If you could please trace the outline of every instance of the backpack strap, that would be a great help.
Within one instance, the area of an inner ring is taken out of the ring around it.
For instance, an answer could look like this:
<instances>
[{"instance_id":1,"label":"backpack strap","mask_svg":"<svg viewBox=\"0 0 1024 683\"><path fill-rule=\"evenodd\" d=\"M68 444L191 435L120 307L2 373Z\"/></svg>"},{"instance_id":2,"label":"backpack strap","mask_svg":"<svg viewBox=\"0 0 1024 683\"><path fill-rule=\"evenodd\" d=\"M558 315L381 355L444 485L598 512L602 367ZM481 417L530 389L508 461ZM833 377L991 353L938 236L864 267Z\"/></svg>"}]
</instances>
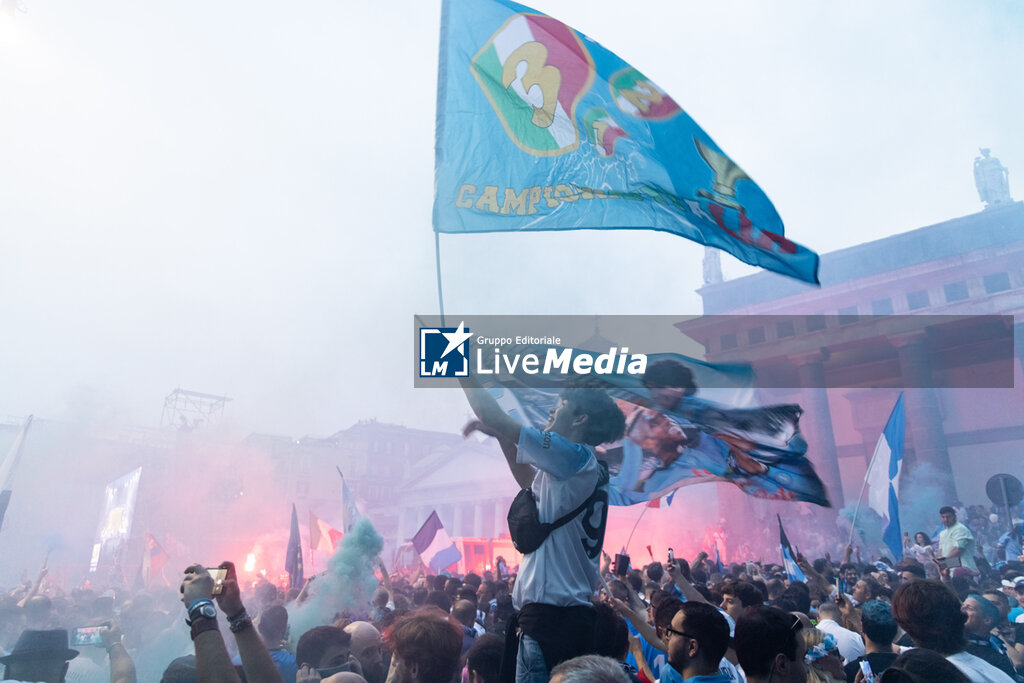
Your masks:
<instances>
[{"instance_id":1,"label":"backpack strap","mask_svg":"<svg viewBox=\"0 0 1024 683\"><path fill-rule=\"evenodd\" d=\"M576 517L581 513L590 505L597 495L601 487L609 483L610 479L607 466L604 462L598 460L599 466L599 474L598 481L593 492L577 508L556 520L546 525L549 533L566 524Z\"/></svg>"}]
</instances>

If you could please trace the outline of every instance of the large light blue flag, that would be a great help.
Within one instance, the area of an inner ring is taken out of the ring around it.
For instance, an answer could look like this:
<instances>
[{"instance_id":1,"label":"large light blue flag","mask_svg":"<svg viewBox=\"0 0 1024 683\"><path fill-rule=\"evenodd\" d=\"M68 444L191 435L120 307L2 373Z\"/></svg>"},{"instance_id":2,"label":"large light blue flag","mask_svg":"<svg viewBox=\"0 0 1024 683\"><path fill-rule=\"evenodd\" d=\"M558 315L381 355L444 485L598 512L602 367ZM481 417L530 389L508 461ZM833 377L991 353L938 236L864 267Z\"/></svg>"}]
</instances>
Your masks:
<instances>
[{"instance_id":1,"label":"large light blue flag","mask_svg":"<svg viewBox=\"0 0 1024 683\"><path fill-rule=\"evenodd\" d=\"M892 552L894 561L899 560L903 553L902 535L899 516L899 477L901 470L904 441L905 421L903 395L901 394L896 403L876 446L867 477L869 489L868 500L869 506L879 514L886 523L883 533L883 541Z\"/></svg>"},{"instance_id":2,"label":"large light blue flag","mask_svg":"<svg viewBox=\"0 0 1024 683\"><path fill-rule=\"evenodd\" d=\"M557 20L508 0L443 0L437 113L435 231L449 233L589 229L650 229L668 232L727 251L745 262L817 284L818 254L785 238L782 221L765 193L667 94L639 71L602 46Z\"/></svg>"}]
</instances>

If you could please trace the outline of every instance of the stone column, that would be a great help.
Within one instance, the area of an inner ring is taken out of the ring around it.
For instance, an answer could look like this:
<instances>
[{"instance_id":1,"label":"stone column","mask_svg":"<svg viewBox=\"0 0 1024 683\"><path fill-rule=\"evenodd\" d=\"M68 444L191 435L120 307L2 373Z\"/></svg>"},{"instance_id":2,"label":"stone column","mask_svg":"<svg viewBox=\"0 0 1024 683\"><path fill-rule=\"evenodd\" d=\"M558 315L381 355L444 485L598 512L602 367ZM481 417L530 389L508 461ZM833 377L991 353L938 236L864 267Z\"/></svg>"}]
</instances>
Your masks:
<instances>
[{"instance_id":1,"label":"stone column","mask_svg":"<svg viewBox=\"0 0 1024 683\"><path fill-rule=\"evenodd\" d=\"M485 537L484 530L484 522L483 518L484 512L484 508L482 503L478 502L474 505L473 528L473 535L478 538Z\"/></svg>"},{"instance_id":2,"label":"stone column","mask_svg":"<svg viewBox=\"0 0 1024 683\"><path fill-rule=\"evenodd\" d=\"M893 344L897 349L904 390L907 434L913 445L913 467L916 477L930 482L940 490L944 504L951 504L958 499L946 442L938 398L933 387L926 332L919 331L892 338ZM916 471L923 466L928 469L924 472Z\"/></svg>"},{"instance_id":3,"label":"stone column","mask_svg":"<svg viewBox=\"0 0 1024 683\"><path fill-rule=\"evenodd\" d=\"M495 516L492 536L495 538L508 534L507 523L507 511L511 501L499 500L494 503L494 514Z\"/></svg>"},{"instance_id":4,"label":"stone column","mask_svg":"<svg viewBox=\"0 0 1024 683\"><path fill-rule=\"evenodd\" d=\"M465 504L461 503L454 503L454 508L452 525L452 529L449 533L450 536L467 536L464 521L464 510Z\"/></svg>"},{"instance_id":5,"label":"stone column","mask_svg":"<svg viewBox=\"0 0 1024 683\"><path fill-rule=\"evenodd\" d=\"M826 356L821 350L795 357L801 390L801 405L805 411L800 422L801 430L808 444L808 456L825 486L834 510L840 510L844 505L844 497L829 403L825 382L823 364Z\"/></svg>"},{"instance_id":6,"label":"stone column","mask_svg":"<svg viewBox=\"0 0 1024 683\"><path fill-rule=\"evenodd\" d=\"M439 518L442 524L448 532L450 537L452 535L451 531L452 527L453 507L451 504L446 504L437 506L437 510Z\"/></svg>"},{"instance_id":7,"label":"stone column","mask_svg":"<svg viewBox=\"0 0 1024 683\"><path fill-rule=\"evenodd\" d=\"M404 506L399 508L398 515L398 521L396 535L396 543L400 545L405 542L406 539L410 537L412 532L408 531L409 526L410 510Z\"/></svg>"}]
</instances>

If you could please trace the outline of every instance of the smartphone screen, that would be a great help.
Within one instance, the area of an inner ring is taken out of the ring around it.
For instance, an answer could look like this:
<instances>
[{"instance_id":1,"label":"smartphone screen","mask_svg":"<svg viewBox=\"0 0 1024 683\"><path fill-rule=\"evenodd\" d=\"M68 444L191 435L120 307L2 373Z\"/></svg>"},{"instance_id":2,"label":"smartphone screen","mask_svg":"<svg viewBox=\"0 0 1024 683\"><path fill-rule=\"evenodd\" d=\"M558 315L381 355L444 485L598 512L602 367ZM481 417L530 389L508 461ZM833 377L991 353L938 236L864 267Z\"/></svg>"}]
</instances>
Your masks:
<instances>
[{"instance_id":1,"label":"smartphone screen","mask_svg":"<svg viewBox=\"0 0 1024 683\"><path fill-rule=\"evenodd\" d=\"M213 592L212 590L213 595L219 595L222 591L224 580L226 579L227 571L226 569L216 568L207 569L214 581Z\"/></svg>"},{"instance_id":2,"label":"smartphone screen","mask_svg":"<svg viewBox=\"0 0 1024 683\"><path fill-rule=\"evenodd\" d=\"M875 679L871 668L869 663L865 660L861 660L859 664L862 673L865 681L865 683L874 683Z\"/></svg>"},{"instance_id":3,"label":"smartphone screen","mask_svg":"<svg viewBox=\"0 0 1024 683\"><path fill-rule=\"evenodd\" d=\"M89 626L74 628L71 634L71 647L82 646L97 646L102 645L102 634L110 630L110 626Z\"/></svg>"}]
</instances>

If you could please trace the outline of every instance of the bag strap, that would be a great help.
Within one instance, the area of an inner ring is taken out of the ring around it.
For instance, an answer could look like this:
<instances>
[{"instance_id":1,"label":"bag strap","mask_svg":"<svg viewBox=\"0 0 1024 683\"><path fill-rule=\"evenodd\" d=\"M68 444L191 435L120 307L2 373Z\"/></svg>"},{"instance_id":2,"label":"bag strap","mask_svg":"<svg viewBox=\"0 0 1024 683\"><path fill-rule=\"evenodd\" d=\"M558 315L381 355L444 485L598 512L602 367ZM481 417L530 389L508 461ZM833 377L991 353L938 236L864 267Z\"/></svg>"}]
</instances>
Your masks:
<instances>
[{"instance_id":1,"label":"bag strap","mask_svg":"<svg viewBox=\"0 0 1024 683\"><path fill-rule=\"evenodd\" d=\"M609 477L606 463L599 461L600 469L598 480L593 492L575 509L553 522L547 524L548 529L548 533L566 524L583 512L586 508L593 500L598 493L602 485L609 483Z\"/></svg>"}]
</instances>

